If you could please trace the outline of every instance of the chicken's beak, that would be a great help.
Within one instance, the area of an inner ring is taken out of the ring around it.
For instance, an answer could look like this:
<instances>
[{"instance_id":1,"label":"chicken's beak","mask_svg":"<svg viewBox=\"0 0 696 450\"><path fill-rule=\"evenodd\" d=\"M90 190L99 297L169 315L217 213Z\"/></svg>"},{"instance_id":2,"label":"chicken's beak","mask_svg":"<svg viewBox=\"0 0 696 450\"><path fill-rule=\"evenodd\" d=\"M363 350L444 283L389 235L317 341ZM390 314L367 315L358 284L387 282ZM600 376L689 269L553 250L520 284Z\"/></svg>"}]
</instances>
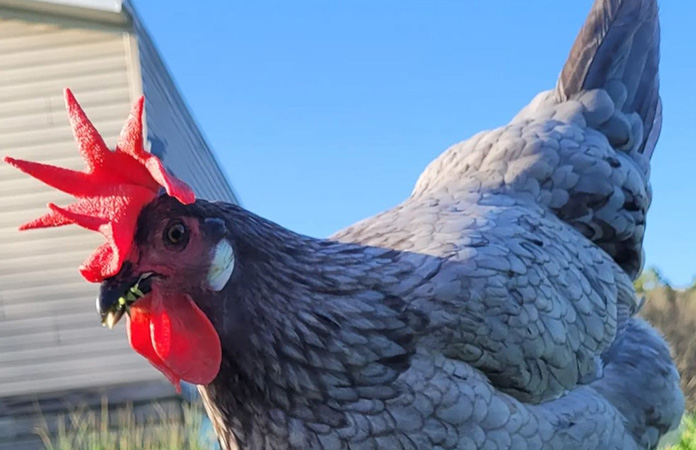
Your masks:
<instances>
[{"instance_id":1,"label":"chicken's beak","mask_svg":"<svg viewBox=\"0 0 696 450\"><path fill-rule=\"evenodd\" d=\"M100 292L96 302L97 310L100 316L102 325L107 326L110 330L121 319L124 314L129 312L130 305L151 291L151 287L152 273L148 272L140 275L117 281L113 279L107 280L102 283L100 287Z\"/></svg>"}]
</instances>

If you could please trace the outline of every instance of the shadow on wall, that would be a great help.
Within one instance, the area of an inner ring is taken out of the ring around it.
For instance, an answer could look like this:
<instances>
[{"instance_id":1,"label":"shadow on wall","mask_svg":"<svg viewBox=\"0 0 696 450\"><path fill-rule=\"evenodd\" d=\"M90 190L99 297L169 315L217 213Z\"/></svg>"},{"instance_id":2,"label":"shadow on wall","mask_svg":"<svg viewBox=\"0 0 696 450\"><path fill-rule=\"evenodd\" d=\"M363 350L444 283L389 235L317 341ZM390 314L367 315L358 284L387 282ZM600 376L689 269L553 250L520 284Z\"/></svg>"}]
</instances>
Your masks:
<instances>
[{"instance_id":1,"label":"shadow on wall","mask_svg":"<svg viewBox=\"0 0 696 450\"><path fill-rule=\"evenodd\" d=\"M149 132L147 140L150 146L149 150L152 154L156 156L162 161L166 161L167 147L167 143L166 139L160 138L150 133ZM166 168L166 162L165 165Z\"/></svg>"}]
</instances>

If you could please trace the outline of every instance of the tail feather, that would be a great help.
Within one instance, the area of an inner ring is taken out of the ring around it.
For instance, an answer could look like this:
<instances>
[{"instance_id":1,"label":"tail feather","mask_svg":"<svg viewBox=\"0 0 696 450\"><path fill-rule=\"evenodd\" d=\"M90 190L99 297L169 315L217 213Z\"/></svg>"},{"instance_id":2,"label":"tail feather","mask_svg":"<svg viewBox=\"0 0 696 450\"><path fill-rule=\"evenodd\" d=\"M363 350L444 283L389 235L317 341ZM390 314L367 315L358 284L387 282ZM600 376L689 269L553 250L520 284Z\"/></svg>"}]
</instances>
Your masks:
<instances>
[{"instance_id":1,"label":"tail feather","mask_svg":"<svg viewBox=\"0 0 696 450\"><path fill-rule=\"evenodd\" d=\"M535 201L551 209L557 216L604 250L633 278L641 272L643 261L643 242L647 212L651 203L650 160L659 137L662 121L662 110L659 94L659 59L660 33L657 0L596 0L585 23L576 39L554 89L540 93L504 127L480 133L466 141L453 146L429 165L418 180L412 195L418 197L441 191L451 194L476 191L502 193Z\"/></svg>"},{"instance_id":2,"label":"tail feather","mask_svg":"<svg viewBox=\"0 0 696 450\"><path fill-rule=\"evenodd\" d=\"M641 125L640 130L632 129L637 141L632 140L631 149L649 158L652 154L661 128L661 109L659 97L659 47L660 33L657 3L653 0L596 0L586 21L577 37L559 77L555 91L558 102L576 98L584 92L596 89L604 89L613 100L615 110L626 115L636 114Z\"/></svg>"},{"instance_id":3,"label":"tail feather","mask_svg":"<svg viewBox=\"0 0 696 450\"><path fill-rule=\"evenodd\" d=\"M590 172L579 170L582 188L568 193L572 201L557 209L557 214L577 228L611 255L632 278L641 271L643 259L642 244L645 226L645 217L651 201L650 174L650 161L660 134L662 122L662 108L659 91L660 30L657 0L596 0L584 25L578 35L558 79L553 100L558 106L580 104L586 127L597 131L605 136L619 161L612 175L616 181L607 192L603 191L604 180L596 177ZM590 211L586 215L578 217L578 211ZM624 200L613 205L611 198Z\"/></svg>"}]
</instances>

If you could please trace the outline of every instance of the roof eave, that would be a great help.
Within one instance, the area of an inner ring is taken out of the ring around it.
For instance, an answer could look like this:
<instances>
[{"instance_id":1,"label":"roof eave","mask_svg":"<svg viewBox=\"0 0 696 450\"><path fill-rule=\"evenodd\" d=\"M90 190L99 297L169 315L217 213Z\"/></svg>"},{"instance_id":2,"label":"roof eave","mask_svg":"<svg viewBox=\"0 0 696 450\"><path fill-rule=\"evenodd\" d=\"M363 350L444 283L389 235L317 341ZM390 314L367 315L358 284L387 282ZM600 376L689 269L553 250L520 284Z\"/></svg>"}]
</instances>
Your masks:
<instances>
[{"instance_id":1,"label":"roof eave","mask_svg":"<svg viewBox=\"0 0 696 450\"><path fill-rule=\"evenodd\" d=\"M122 6L121 2L114 2L112 7L100 7L90 6L89 2L72 1L66 2L55 0L0 0L0 7L66 17L117 25L124 25L128 23L130 19Z\"/></svg>"}]
</instances>

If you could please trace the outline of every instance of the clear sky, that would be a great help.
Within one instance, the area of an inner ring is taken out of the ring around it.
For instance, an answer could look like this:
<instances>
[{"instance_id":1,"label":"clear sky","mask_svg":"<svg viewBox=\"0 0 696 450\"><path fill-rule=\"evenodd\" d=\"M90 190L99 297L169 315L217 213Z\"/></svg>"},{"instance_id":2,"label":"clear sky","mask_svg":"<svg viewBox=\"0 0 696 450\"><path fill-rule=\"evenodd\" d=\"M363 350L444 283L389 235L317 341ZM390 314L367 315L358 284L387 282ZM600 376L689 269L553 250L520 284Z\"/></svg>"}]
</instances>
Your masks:
<instances>
[{"instance_id":1,"label":"clear sky","mask_svg":"<svg viewBox=\"0 0 696 450\"><path fill-rule=\"evenodd\" d=\"M394 205L408 196L416 179L428 163L449 146L481 130L503 125L539 91L552 88L592 0L378 0L322 1L162 0L133 0L190 107L227 172L245 207L295 231L321 237ZM689 284L696 270L696 1L690 0L662 0L661 5L662 27L662 86L664 121L662 136L653 160L654 203L649 214L646 247L648 264L657 265L675 285Z\"/></svg>"}]
</instances>

